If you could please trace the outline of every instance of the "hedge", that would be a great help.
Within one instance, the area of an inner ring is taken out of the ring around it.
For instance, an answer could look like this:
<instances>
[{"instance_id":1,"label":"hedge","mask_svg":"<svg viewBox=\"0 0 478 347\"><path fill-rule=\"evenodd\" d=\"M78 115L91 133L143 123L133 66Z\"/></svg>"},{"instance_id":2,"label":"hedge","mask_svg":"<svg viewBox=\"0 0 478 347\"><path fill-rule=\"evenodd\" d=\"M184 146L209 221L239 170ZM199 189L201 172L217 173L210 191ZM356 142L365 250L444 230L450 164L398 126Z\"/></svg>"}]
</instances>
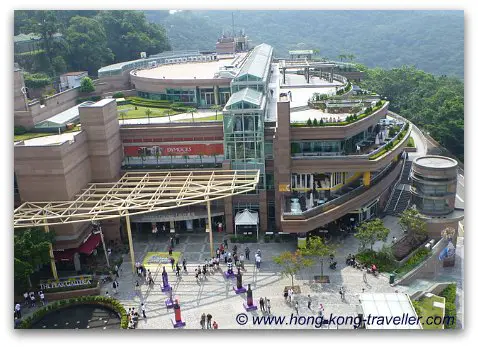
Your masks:
<instances>
[{"instance_id":1,"label":"hedge","mask_svg":"<svg viewBox=\"0 0 478 347\"><path fill-rule=\"evenodd\" d=\"M454 318L453 322L447 321L445 321L445 329L455 329L456 327L456 303L455 305L456 297L456 283L454 283L449 285L438 295L444 297L445 297L445 316L451 317L455 317Z\"/></svg>"},{"instance_id":2,"label":"hedge","mask_svg":"<svg viewBox=\"0 0 478 347\"><path fill-rule=\"evenodd\" d=\"M82 103L86 101L91 101L96 102L102 99L102 97L100 96L90 96L88 97L81 97L77 99L77 103Z\"/></svg>"},{"instance_id":3,"label":"hedge","mask_svg":"<svg viewBox=\"0 0 478 347\"><path fill-rule=\"evenodd\" d=\"M28 131L22 126L14 126L14 135L21 135L26 133Z\"/></svg>"},{"instance_id":4,"label":"hedge","mask_svg":"<svg viewBox=\"0 0 478 347\"><path fill-rule=\"evenodd\" d=\"M431 251L427 249L424 247L422 247L411 257L401 266L394 271L398 273L402 273L406 274L413 269L419 264L425 260L431 252Z\"/></svg>"},{"instance_id":5,"label":"hedge","mask_svg":"<svg viewBox=\"0 0 478 347\"><path fill-rule=\"evenodd\" d=\"M52 311L57 309L64 308L74 305L81 304L102 304L107 307L111 308L119 314L121 318L121 325L120 325L122 329L127 329L128 325L127 313L125 308L123 306L117 299L101 296L85 296L81 297L56 301L41 308L36 311L30 316L26 318L19 324L18 328L23 329L30 329L34 323L41 319L46 315Z\"/></svg>"},{"instance_id":6,"label":"hedge","mask_svg":"<svg viewBox=\"0 0 478 347\"><path fill-rule=\"evenodd\" d=\"M251 242L249 243L257 242L257 238L252 236L234 236L230 238L230 242L233 243L244 243Z\"/></svg>"},{"instance_id":7,"label":"hedge","mask_svg":"<svg viewBox=\"0 0 478 347\"><path fill-rule=\"evenodd\" d=\"M116 99L119 98L124 98L124 93L120 92L117 92L113 94L112 97Z\"/></svg>"},{"instance_id":8,"label":"hedge","mask_svg":"<svg viewBox=\"0 0 478 347\"><path fill-rule=\"evenodd\" d=\"M38 73L32 74L25 72L24 77L25 86L32 89L41 88L51 84L51 80L49 76L45 74L41 73Z\"/></svg>"}]
</instances>

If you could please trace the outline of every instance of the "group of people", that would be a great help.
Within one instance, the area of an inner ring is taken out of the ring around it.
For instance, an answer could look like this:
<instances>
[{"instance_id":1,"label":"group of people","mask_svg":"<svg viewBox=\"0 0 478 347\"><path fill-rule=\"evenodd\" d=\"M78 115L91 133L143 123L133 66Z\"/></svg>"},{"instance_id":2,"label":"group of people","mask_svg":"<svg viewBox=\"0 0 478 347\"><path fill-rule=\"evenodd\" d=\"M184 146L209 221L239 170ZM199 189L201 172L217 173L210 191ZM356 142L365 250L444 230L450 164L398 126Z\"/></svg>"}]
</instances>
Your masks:
<instances>
[{"instance_id":1,"label":"group of people","mask_svg":"<svg viewBox=\"0 0 478 347\"><path fill-rule=\"evenodd\" d=\"M139 312L133 307L128 309L127 315L128 323L128 329L135 329L139 320L139 316L140 316ZM144 302L141 302L140 308L141 312L143 318L146 318L146 308Z\"/></svg>"},{"instance_id":2,"label":"group of people","mask_svg":"<svg viewBox=\"0 0 478 347\"><path fill-rule=\"evenodd\" d=\"M207 315L204 313L202 313L200 321L201 329L218 329L218 325L216 321L212 321L212 316L209 312Z\"/></svg>"},{"instance_id":3,"label":"group of people","mask_svg":"<svg viewBox=\"0 0 478 347\"><path fill-rule=\"evenodd\" d=\"M23 294L24 298L24 303L26 307L35 307L36 305L36 297L34 291L29 291L31 292L26 292ZM44 292L40 290L37 294L39 298L42 305L42 306L46 304Z\"/></svg>"},{"instance_id":4,"label":"group of people","mask_svg":"<svg viewBox=\"0 0 478 347\"><path fill-rule=\"evenodd\" d=\"M355 255L349 254L346 259L346 265L351 266L355 266L353 267L357 266L357 263L355 259Z\"/></svg>"}]
</instances>

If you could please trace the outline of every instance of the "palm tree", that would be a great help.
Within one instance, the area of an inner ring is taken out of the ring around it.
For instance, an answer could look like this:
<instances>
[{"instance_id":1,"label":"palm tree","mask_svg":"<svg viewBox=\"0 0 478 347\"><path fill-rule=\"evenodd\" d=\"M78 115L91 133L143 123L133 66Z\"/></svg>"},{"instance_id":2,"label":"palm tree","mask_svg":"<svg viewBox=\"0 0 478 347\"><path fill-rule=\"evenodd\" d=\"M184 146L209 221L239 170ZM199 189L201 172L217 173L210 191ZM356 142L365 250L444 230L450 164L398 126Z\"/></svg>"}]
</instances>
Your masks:
<instances>
[{"instance_id":1,"label":"palm tree","mask_svg":"<svg viewBox=\"0 0 478 347\"><path fill-rule=\"evenodd\" d=\"M194 119L193 114L196 113L197 113L197 109L192 107L190 108L189 109L188 107L187 112L190 112L192 116L192 120L194 123Z\"/></svg>"},{"instance_id":2,"label":"palm tree","mask_svg":"<svg viewBox=\"0 0 478 347\"><path fill-rule=\"evenodd\" d=\"M347 56L350 61L352 61L357 57L353 54L348 54Z\"/></svg>"},{"instance_id":3,"label":"palm tree","mask_svg":"<svg viewBox=\"0 0 478 347\"><path fill-rule=\"evenodd\" d=\"M346 54L341 54L337 57L339 58L341 62L348 57L347 56Z\"/></svg>"},{"instance_id":4,"label":"palm tree","mask_svg":"<svg viewBox=\"0 0 478 347\"><path fill-rule=\"evenodd\" d=\"M125 110L121 110L120 113L121 118L122 118L124 124L124 118L127 113L127 111Z\"/></svg>"},{"instance_id":5,"label":"palm tree","mask_svg":"<svg viewBox=\"0 0 478 347\"><path fill-rule=\"evenodd\" d=\"M152 113L152 112L149 108L145 110L145 114L148 118L148 125L150 122L150 116Z\"/></svg>"},{"instance_id":6,"label":"palm tree","mask_svg":"<svg viewBox=\"0 0 478 347\"><path fill-rule=\"evenodd\" d=\"M214 105L209 108L214 111L215 111L215 120L217 120L218 111L221 110L222 110L222 106L218 105Z\"/></svg>"}]
</instances>

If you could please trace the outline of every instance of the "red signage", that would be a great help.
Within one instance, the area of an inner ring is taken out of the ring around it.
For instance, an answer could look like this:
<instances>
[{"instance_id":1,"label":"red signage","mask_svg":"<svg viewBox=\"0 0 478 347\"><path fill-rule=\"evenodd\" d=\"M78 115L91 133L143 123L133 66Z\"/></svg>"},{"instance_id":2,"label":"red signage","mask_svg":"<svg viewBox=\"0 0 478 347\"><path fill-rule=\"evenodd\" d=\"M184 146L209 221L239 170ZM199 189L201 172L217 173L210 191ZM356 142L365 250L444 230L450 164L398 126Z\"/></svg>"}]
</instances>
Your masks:
<instances>
[{"instance_id":1,"label":"red signage","mask_svg":"<svg viewBox=\"0 0 478 347\"><path fill-rule=\"evenodd\" d=\"M196 155L222 155L224 152L222 143L217 143L215 144L192 144L186 145L182 144L174 145L141 146L124 146L124 152L125 156L157 156L155 155L164 156L173 156Z\"/></svg>"}]
</instances>

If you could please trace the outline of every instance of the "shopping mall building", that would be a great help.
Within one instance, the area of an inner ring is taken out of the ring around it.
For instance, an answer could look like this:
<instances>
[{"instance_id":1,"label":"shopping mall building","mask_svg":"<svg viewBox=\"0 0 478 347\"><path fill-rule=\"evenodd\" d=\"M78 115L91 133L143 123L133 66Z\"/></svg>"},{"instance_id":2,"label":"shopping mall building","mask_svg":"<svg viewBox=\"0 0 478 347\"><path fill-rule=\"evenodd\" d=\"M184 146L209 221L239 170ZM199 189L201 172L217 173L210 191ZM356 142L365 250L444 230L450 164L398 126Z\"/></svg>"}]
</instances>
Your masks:
<instances>
[{"instance_id":1,"label":"shopping mall building","mask_svg":"<svg viewBox=\"0 0 478 347\"><path fill-rule=\"evenodd\" d=\"M356 224L381 214L402 169L402 157L411 129L408 122L387 115L389 102L374 95L353 96L350 80L361 78L356 71L351 79L331 62L304 63L300 61L274 58L272 46L261 44L246 52L201 53L197 51L171 52L100 68L95 93L106 97L97 102L88 102L77 105L80 94L77 88L49 97L41 104L37 101L27 103L24 93L22 71L15 68L15 124L31 128L46 121L50 127L67 125L73 121L81 123L81 130L16 142L14 148L16 204L26 201L71 201L89 182L114 182L128 171L224 169L254 169L260 171L260 181L255 191L213 202L212 207L214 231L220 222L225 233L282 233L302 235L309 233L335 233L346 224ZM216 104L223 106L223 120L186 120L142 119L135 122L120 122L116 100L110 97L116 91L153 100L167 100L206 109ZM204 232L206 206L197 205L159 212L132 216L133 232L149 233L153 228L180 233ZM90 234L91 226L87 222L54 226L57 237L55 248L59 250L73 249L80 246ZM103 231L107 240L120 240L122 233L121 220L103 221ZM250 211L247 224L235 225L245 209Z\"/></svg>"}]
</instances>

